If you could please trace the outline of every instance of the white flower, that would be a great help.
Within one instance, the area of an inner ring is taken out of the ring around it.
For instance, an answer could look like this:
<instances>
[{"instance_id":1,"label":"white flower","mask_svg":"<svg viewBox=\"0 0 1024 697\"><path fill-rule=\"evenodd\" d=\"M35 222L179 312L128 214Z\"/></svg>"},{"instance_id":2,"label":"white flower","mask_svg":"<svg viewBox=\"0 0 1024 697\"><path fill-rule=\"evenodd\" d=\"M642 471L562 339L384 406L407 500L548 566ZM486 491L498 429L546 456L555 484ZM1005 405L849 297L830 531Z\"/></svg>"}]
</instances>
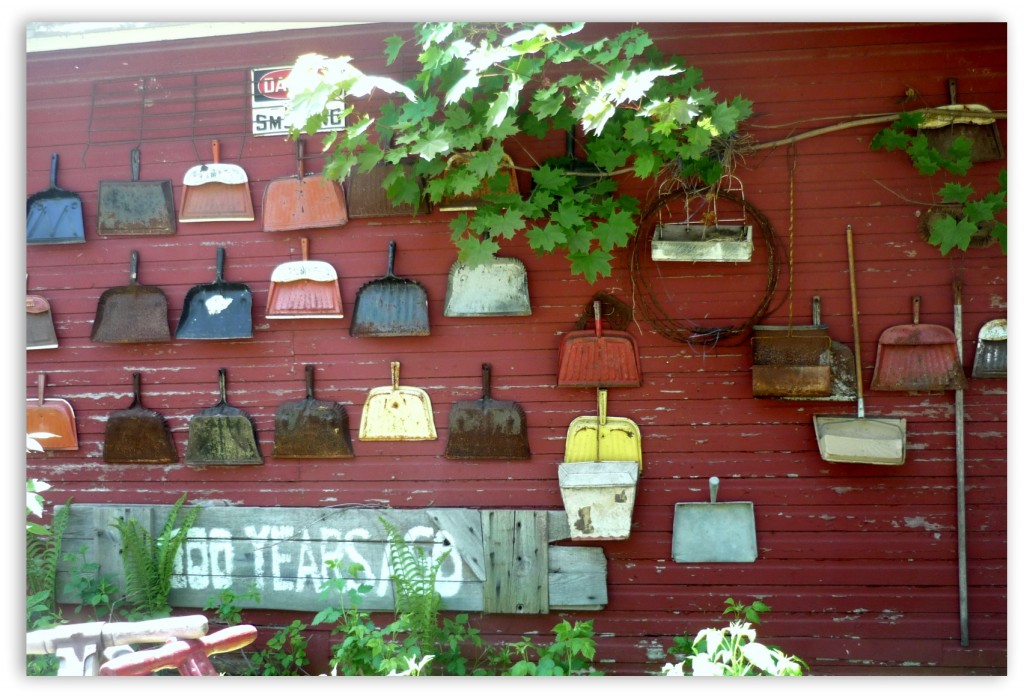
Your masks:
<instances>
[{"instance_id":1,"label":"white flower","mask_svg":"<svg viewBox=\"0 0 1024 697\"><path fill-rule=\"evenodd\" d=\"M666 663L662 668L662 675L669 676L685 676L686 674L684 670L684 664L681 662L676 664Z\"/></svg>"},{"instance_id":2,"label":"white flower","mask_svg":"<svg viewBox=\"0 0 1024 697\"><path fill-rule=\"evenodd\" d=\"M753 642L744 645L740 647L740 651L744 658L757 668L765 672L772 674L776 674L775 658L775 653L760 643Z\"/></svg>"},{"instance_id":3,"label":"white flower","mask_svg":"<svg viewBox=\"0 0 1024 697\"><path fill-rule=\"evenodd\" d=\"M407 656L403 656L407 666L406 670L399 672L393 669L387 676L412 676L419 675L422 670L434 657L433 655L425 655L419 662L414 659Z\"/></svg>"},{"instance_id":4,"label":"white flower","mask_svg":"<svg viewBox=\"0 0 1024 697\"><path fill-rule=\"evenodd\" d=\"M692 662L693 676L700 677L706 677L711 676L716 677L724 675L724 670L725 666L721 663L712 661L706 653L702 653L694 656Z\"/></svg>"}]
</instances>

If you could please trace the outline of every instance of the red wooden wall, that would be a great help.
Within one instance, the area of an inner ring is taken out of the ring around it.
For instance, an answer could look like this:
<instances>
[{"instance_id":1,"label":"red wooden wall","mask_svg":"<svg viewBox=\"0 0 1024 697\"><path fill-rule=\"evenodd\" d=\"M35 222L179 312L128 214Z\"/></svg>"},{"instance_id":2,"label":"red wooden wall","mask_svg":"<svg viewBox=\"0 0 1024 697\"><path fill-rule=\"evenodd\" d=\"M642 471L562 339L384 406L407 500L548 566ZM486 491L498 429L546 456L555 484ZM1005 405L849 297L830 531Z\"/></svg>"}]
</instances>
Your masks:
<instances>
[{"instance_id":1,"label":"red wooden wall","mask_svg":"<svg viewBox=\"0 0 1024 697\"><path fill-rule=\"evenodd\" d=\"M99 238L94 230L98 181L129 179L128 151L140 144L143 179L171 179L179 203L184 171L209 157L209 132L140 143L129 125L111 134L90 121L97 86L154 75L244 80L249 68L289 64L303 52L353 56L360 68L407 78L416 68L411 56L385 69L382 40L409 25L365 25L27 55L27 196L47 187L51 151L60 153L59 185L83 196L87 244L27 247L28 289L52 301L60 348L27 352L26 394L33 397L36 374L47 374L47 396L71 401L77 415L80 449L28 457L28 474L53 483L52 501L170 503L187 491L191 501L222 500L241 506L383 505L397 507L561 508L556 474L570 420L595 411L592 390L555 387L557 346L597 290L632 303L628 254L618 255L614 275L591 286L571 275L562 256L535 257L523 243L503 248L527 267L534 314L524 318L456 319L442 316L448 270L456 255L446 232L450 214L359 221L307 234L261 232L262 194L269 181L294 173L294 145L283 138L245 135L245 115L232 114L221 130L221 161L240 165L249 177L257 218L253 223L179 224L175 237ZM855 403L795 402L751 397L750 345L692 346L657 335L639 313L631 331L640 346L644 385L610 390L609 414L634 419L643 433L644 465L630 539L602 544L608 559L609 604L604 611L569 616L596 622L601 669L613 674L656 673L673 638L718 620L726 596L771 605L760 635L807 660L819 674L1005 673L1007 633L1007 381L972 380L965 393L970 645L960 646L953 392L921 395L865 390L867 414L908 419L908 461L901 467L825 463L819 456L811 415L854 413ZM793 170L793 323L810 324L810 296L820 295L832 339L853 345L844 229L855 229L865 388L870 384L878 336L886 327L910 322L911 296L922 295L921 321L953 327L952 282L963 279L964 363L970 371L981 324L1007 313L1007 260L996 246L942 257L916 229L939 184L918 175L901 155L869 150L877 123L749 152L739 170L747 200L766 215L789 257L791 165ZM946 78L959 79L959 101L1007 108L1006 24L665 24L645 26L665 53L683 55L723 99L741 95L755 103L747 133L759 144L866 115L894 112L911 86L931 107L948 103ZM212 281L216 247L227 248L226 280L248 284L254 296L254 338L240 341L176 341L161 345L101 345L89 339L99 296L106 288L127 285L129 250L141 251L139 282L165 290L174 329L189 287ZM144 404L165 414L183 453L190 415L216 403L219 367L227 367L229 400L255 417L266 460L262 467L114 466L101 463L105 417L130 403L132 371L143 372ZM743 323L763 295L769 266L760 236L751 264L643 264L672 318L712 327ZM711 475L722 478L721 499L754 502L760 558L753 564L678 564L671 559L673 504L704 499ZM493 364L493 396L521 403L527 414L533 459L522 462L463 462L442 457L452 402L479 398L482 362ZM275 407L304 396L303 365L316 363L316 397L348 404L357 458L345 462L276 460L271 455ZM384 275L388 240L397 241L396 273L422 282L430 297L430 337L354 340L348 333L353 301L362 283ZM311 257L331 262L340 273L345 320L264 320L270 274L278 264L298 259L300 237L311 237ZM433 402L438 441L371 444L354 439L366 391L388 383L391 360L401 360L402 383L426 389ZM483 615L472 619L486 634L514 639L527 632L548 633L557 617ZM521 164L561 153L559 136L544 142L509 142L507 151ZM787 324L790 272L784 262L767 324ZM1005 161L975 167L978 189L988 189ZM256 623L288 624L288 613L269 611L248 616ZM314 659L324 665L327 635L314 638ZM588 34L616 33L626 26L595 24Z\"/></svg>"}]
</instances>

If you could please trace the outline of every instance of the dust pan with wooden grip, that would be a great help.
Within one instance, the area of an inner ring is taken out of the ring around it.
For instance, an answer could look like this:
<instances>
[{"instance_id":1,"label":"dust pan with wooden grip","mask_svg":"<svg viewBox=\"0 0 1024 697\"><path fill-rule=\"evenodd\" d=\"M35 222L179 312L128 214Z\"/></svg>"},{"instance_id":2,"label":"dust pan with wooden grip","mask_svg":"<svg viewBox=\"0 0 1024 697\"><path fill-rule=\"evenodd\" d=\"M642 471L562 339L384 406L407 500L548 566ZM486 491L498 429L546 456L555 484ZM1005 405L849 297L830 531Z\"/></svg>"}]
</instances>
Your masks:
<instances>
[{"instance_id":1,"label":"dust pan with wooden grip","mask_svg":"<svg viewBox=\"0 0 1024 697\"><path fill-rule=\"evenodd\" d=\"M913 301L913 325L899 325L886 329L879 338L871 389L885 391L925 392L964 389L968 384L961 364L953 331L942 325L919 323L920 296L914 296Z\"/></svg>"},{"instance_id":2,"label":"dust pan with wooden grip","mask_svg":"<svg viewBox=\"0 0 1024 697\"><path fill-rule=\"evenodd\" d=\"M189 423L189 432L185 455L185 464L198 466L219 465L262 465L263 460L254 422L246 412L228 403L226 391L226 369L220 368L219 374L220 400L214 406L202 410L192 417Z\"/></svg>"},{"instance_id":3,"label":"dust pan with wooden grip","mask_svg":"<svg viewBox=\"0 0 1024 697\"><path fill-rule=\"evenodd\" d=\"M313 388L314 366L307 363L305 367L306 399L285 402L278 407L275 416L275 437L273 449L273 457L288 458L335 458L346 459L354 457L351 439L348 415L344 406L337 402L315 399Z\"/></svg>"},{"instance_id":4,"label":"dust pan with wooden grip","mask_svg":"<svg viewBox=\"0 0 1024 697\"><path fill-rule=\"evenodd\" d=\"M337 272L330 263L309 259L309 239L304 237L301 241L302 260L284 263L277 266L271 276L266 315L267 319L340 318L344 318Z\"/></svg>"},{"instance_id":5,"label":"dust pan with wooden grip","mask_svg":"<svg viewBox=\"0 0 1024 697\"><path fill-rule=\"evenodd\" d=\"M476 459L523 460L532 457L527 436L526 416L521 406L515 402L494 400L491 396L491 365L485 362L482 366L483 396L478 400L454 402L449 413L449 428L445 457L449 459Z\"/></svg>"},{"instance_id":6,"label":"dust pan with wooden grip","mask_svg":"<svg viewBox=\"0 0 1024 697\"><path fill-rule=\"evenodd\" d=\"M213 163L194 166L187 171L183 179L183 191L178 222L254 221L255 217L247 175L240 166L220 163L220 144L218 140L212 140Z\"/></svg>"},{"instance_id":7,"label":"dust pan with wooden grip","mask_svg":"<svg viewBox=\"0 0 1024 697\"><path fill-rule=\"evenodd\" d=\"M457 261L450 268L446 293L444 312L445 317L529 316L532 312L525 268L520 260L514 258L494 256L483 263L473 266Z\"/></svg>"},{"instance_id":8,"label":"dust pan with wooden grip","mask_svg":"<svg viewBox=\"0 0 1024 697\"><path fill-rule=\"evenodd\" d=\"M348 213L344 193L339 184L320 175L306 176L303 171L304 145L302 138L296 141L297 172L295 176L277 179L270 182L265 189L262 215L264 231L271 232L300 230L342 226L348 222Z\"/></svg>"},{"instance_id":9,"label":"dust pan with wooden grip","mask_svg":"<svg viewBox=\"0 0 1024 697\"><path fill-rule=\"evenodd\" d=\"M58 339L56 335L50 303L43 296L26 294L26 350L33 350L58 348Z\"/></svg>"},{"instance_id":10,"label":"dust pan with wooden grip","mask_svg":"<svg viewBox=\"0 0 1024 697\"><path fill-rule=\"evenodd\" d=\"M77 425L73 409L68 400L44 397L46 376L41 373L37 376L37 397L27 399L26 422L26 434L48 434L34 436L45 451L78 450Z\"/></svg>"},{"instance_id":11,"label":"dust pan with wooden grip","mask_svg":"<svg viewBox=\"0 0 1024 697\"><path fill-rule=\"evenodd\" d=\"M602 330L601 303L597 299L593 303L595 331L582 330L570 332L564 337L559 349L557 383L558 387L635 387L641 385L642 375L635 340L627 331Z\"/></svg>"},{"instance_id":12,"label":"dust pan with wooden grip","mask_svg":"<svg viewBox=\"0 0 1024 697\"><path fill-rule=\"evenodd\" d=\"M571 422L567 432L563 462L568 463L582 462L629 461L636 462L642 471L642 451L640 430L636 422L624 417L607 417L607 390L597 390L598 416L578 416Z\"/></svg>"},{"instance_id":13,"label":"dust pan with wooden grip","mask_svg":"<svg viewBox=\"0 0 1024 697\"><path fill-rule=\"evenodd\" d=\"M975 163L1001 160L1005 158L1005 152L996 121L991 115L991 109L981 104L958 104L957 99L957 80L951 77L947 82L950 101L950 105L939 107L936 111L948 112L944 114L928 114L920 127L920 133L924 134L928 144L944 155L948 155L952 145L957 138L965 138L971 141L970 160Z\"/></svg>"},{"instance_id":14,"label":"dust pan with wooden grip","mask_svg":"<svg viewBox=\"0 0 1024 697\"><path fill-rule=\"evenodd\" d=\"M854 463L885 465L904 465L906 449L906 419L865 418L859 327L859 315L856 289L852 226L847 226L847 242L854 336L854 347L857 394L857 414L853 416L814 415L813 424L821 458L829 462Z\"/></svg>"},{"instance_id":15,"label":"dust pan with wooden grip","mask_svg":"<svg viewBox=\"0 0 1024 697\"><path fill-rule=\"evenodd\" d=\"M992 319L985 323L979 331L976 350L971 377L978 378L1007 378L1008 359L1007 318Z\"/></svg>"},{"instance_id":16,"label":"dust pan with wooden grip","mask_svg":"<svg viewBox=\"0 0 1024 697\"><path fill-rule=\"evenodd\" d=\"M57 184L58 153L51 154L50 187L34 194L27 199L26 242L31 245L85 243L83 204L81 197L76 193L60 188Z\"/></svg>"},{"instance_id":17,"label":"dust pan with wooden grip","mask_svg":"<svg viewBox=\"0 0 1024 697\"><path fill-rule=\"evenodd\" d=\"M173 192L170 180L140 181L140 150L134 147L130 153L131 181L113 181L103 180L99 181L97 224L97 232L102 236L159 236L176 234Z\"/></svg>"},{"instance_id":18,"label":"dust pan with wooden grip","mask_svg":"<svg viewBox=\"0 0 1024 697\"><path fill-rule=\"evenodd\" d=\"M169 342L171 337L168 319L168 302L164 291L158 287L141 285L137 282L139 255L138 251L132 249L130 258L129 285L107 289L100 295L91 333L91 340L100 343L156 343Z\"/></svg>"},{"instance_id":19,"label":"dust pan with wooden grip","mask_svg":"<svg viewBox=\"0 0 1024 697\"><path fill-rule=\"evenodd\" d=\"M186 294L181 315L175 333L176 338L206 340L252 338L252 294L247 285L240 283L228 283L224 279L225 248L218 247L216 261L216 277L213 283L194 286Z\"/></svg>"},{"instance_id":20,"label":"dust pan with wooden grip","mask_svg":"<svg viewBox=\"0 0 1024 697\"><path fill-rule=\"evenodd\" d=\"M814 315L817 319L813 325L782 326L757 325L753 327L752 344L753 362L752 371L753 397L787 397L826 397L832 394L831 340L828 334L828 327L820 323L820 298L816 295L812 301Z\"/></svg>"},{"instance_id":21,"label":"dust pan with wooden grip","mask_svg":"<svg viewBox=\"0 0 1024 697\"><path fill-rule=\"evenodd\" d=\"M709 481L710 497L709 502L677 503L675 507L672 547L673 561L684 563L754 562L758 555L753 502L717 502L717 495L720 482L719 477L711 477Z\"/></svg>"},{"instance_id":22,"label":"dust pan with wooden grip","mask_svg":"<svg viewBox=\"0 0 1024 697\"><path fill-rule=\"evenodd\" d=\"M372 389L368 394L362 410L359 439L363 441L400 441L433 440L437 438L429 395L422 389L399 385L400 363L394 360L391 364L391 385Z\"/></svg>"},{"instance_id":23,"label":"dust pan with wooden grip","mask_svg":"<svg viewBox=\"0 0 1024 697\"><path fill-rule=\"evenodd\" d=\"M357 292L349 334L355 337L425 336L430 334L427 293L424 287L415 280L396 276L394 270L396 244L393 239L389 244L386 276L366 282Z\"/></svg>"},{"instance_id":24,"label":"dust pan with wooden grip","mask_svg":"<svg viewBox=\"0 0 1024 697\"><path fill-rule=\"evenodd\" d=\"M141 401L141 375L137 371L133 375L133 400L127 409L111 413L107 420L103 449L103 462L110 464L163 464L176 463L179 459L178 452L171 433L163 416L157 411L144 408Z\"/></svg>"}]
</instances>

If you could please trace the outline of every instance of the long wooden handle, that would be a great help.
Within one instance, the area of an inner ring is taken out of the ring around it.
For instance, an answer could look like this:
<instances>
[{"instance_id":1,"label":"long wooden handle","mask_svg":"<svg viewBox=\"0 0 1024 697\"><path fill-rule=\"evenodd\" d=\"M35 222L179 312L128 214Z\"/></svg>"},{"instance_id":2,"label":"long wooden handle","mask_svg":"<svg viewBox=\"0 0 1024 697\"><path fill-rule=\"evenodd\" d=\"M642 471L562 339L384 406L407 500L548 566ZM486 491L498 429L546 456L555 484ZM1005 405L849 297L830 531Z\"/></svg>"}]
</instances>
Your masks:
<instances>
[{"instance_id":1,"label":"long wooden handle","mask_svg":"<svg viewBox=\"0 0 1024 697\"><path fill-rule=\"evenodd\" d=\"M855 276L855 269L852 225L848 225L846 229L851 296L852 317L854 337L854 344L857 396L859 401L863 399L862 374L862 365L859 328L859 316Z\"/></svg>"}]
</instances>

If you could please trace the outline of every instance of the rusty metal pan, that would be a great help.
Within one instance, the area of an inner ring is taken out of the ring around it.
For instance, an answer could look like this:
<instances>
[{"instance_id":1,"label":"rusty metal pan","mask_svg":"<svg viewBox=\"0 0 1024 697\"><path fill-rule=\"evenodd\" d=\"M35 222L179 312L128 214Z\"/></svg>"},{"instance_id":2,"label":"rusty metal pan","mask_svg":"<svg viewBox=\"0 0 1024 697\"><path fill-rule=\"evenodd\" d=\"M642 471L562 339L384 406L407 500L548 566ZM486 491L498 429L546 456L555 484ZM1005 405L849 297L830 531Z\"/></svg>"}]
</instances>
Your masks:
<instances>
[{"instance_id":1,"label":"rusty metal pan","mask_svg":"<svg viewBox=\"0 0 1024 697\"><path fill-rule=\"evenodd\" d=\"M430 334L427 293L424 287L415 280L396 276L394 270L396 243L393 239L389 244L386 276L366 282L357 292L349 334L355 337L425 336Z\"/></svg>"},{"instance_id":2,"label":"rusty metal pan","mask_svg":"<svg viewBox=\"0 0 1024 697\"><path fill-rule=\"evenodd\" d=\"M308 363L305 367L306 393L305 399L285 402L278 407L275 414L275 437L273 449L273 457L302 459L309 458L335 458L346 459L354 457L347 411L339 402L315 399L313 390L314 366Z\"/></svg>"},{"instance_id":3,"label":"rusty metal pan","mask_svg":"<svg viewBox=\"0 0 1024 697\"><path fill-rule=\"evenodd\" d=\"M521 406L513 401L494 400L491 396L491 365L485 362L482 366L483 393L481 399L455 402L452 406L449 415L449 430L445 453L447 459L524 460L532 457L527 435L526 415Z\"/></svg>"},{"instance_id":4,"label":"rusty metal pan","mask_svg":"<svg viewBox=\"0 0 1024 697\"><path fill-rule=\"evenodd\" d=\"M559 387L637 387L642 383L642 375L636 343L632 336L626 331L602 330L601 302L595 299L593 306L595 331L583 330L570 332L564 337L559 349L557 383Z\"/></svg>"},{"instance_id":5,"label":"rusty metal pan","mask_svg":"<svg viewBox=\"0 0 1024 697\"><path fill-rule=\"evenodd\" d=\"M304 156L304 141L298 138L296 145L296 162L297 172L295 176L276 179L269 183L264 192L262 219L264 231L271 232L300 230L342 226L348 222L348 213L344 193L339 184L320 175L306 176L303 170Z\"/></svg>"},{"instance_id":6,"label":"rusty metal pan","mask_svg":"<svg viewBox=\"0 0 1024 697\"><path fill-rule=\"evenodd\" d=\"M107 289L100 295L91 333L91 340L98 343L158 343L169 342L171 338L168 320L168 302L164 291L158 287L141 285L137 282L139 255L138 250L132 250L130 260L129 285Z\"/></svg>"},{"instance_id":7,"label":"rusty metal pan","mask_svg":"<svg viewBox=\"0 0 1024 697\"><path fill-rule=\"evenodd\" d=\"M924 392L965 389L967 382L957 350L956 340L952 330L944 326L920 323L920 296L913 296L913 324L890 327L883 332L879 338L871 389L885 391Z\"/></svg>"},{"instance_id":8,"label":"rusty metal pan","mask_svg":"<svg viewBox=\"0 0 1024 697\"><path fill-rule=\"evenodd\" d=\"M136 371L133 375L133 398L128 408L110 414L107 421L103 446L103 462L110 464L167 464L179 462L179 456L173 437L163 416L157 411L143 407L141 399L141 375Z\"/></svg>"},{"instance_id":9,"label":"rusty metal pan","mask_svg":"<svg viewBox=\"0 0 1024 697\"><path fill-rule=\"evenodd\" d=\"M176 233L176 225L172 184L169 180L140 181L140 150L135 148L130 152L131 181L111 181L103 180L99 181L97 231L100 236L155 236L172 235Z\"/></svg>"},{"instance_id":10,"label":"rusty metal pan","mask_svg":"<svg viewBox=\"0 0 1024 697\"><path fill-rule=\"evenodd\" d=\"M246 412L228 403L226 391L226 368L219 368L220 399L214 406L202 410L190 419L188 440L185 455L185 464L197 466L224 465L262 465L263 460L254 422Z\"/></svg>"}]
</instances>

